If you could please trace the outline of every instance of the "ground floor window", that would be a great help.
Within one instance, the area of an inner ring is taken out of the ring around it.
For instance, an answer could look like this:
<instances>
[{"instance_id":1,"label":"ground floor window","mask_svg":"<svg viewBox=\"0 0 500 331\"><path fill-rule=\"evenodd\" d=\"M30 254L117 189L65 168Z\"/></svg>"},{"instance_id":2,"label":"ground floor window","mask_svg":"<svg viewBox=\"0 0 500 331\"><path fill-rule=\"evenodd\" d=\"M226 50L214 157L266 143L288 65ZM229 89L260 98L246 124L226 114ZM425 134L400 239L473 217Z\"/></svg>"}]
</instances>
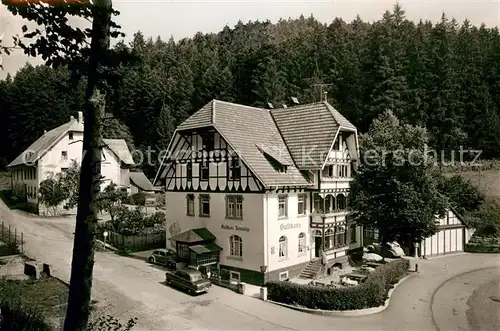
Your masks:
<instances>
[{"instance_id":1,"label":"ground floor window","mask_svg":"<svg viewBox=\"0 0 500 331\"><path fill-rule=\"evenodd\" d=\"M287 257L287 240L285 236L281 236L279 239L279 258L283 258Z\"/></svg>"},{"instance_id":2,"label":"ground floor window","mask_svg":"<svg viewBox=\"0 0 500 331\"><path fill-rule=\"evenodd\" d=\"M279 275L279 279L280 281L284 281L288 279L289 278L289 274L288 271L284 271L286 272L281 272Z\"/></svg>"},{"instance_id":3,"label":"ground floor window","mask_svg":"<svg viewBox=\"0 0 500 331\"><path fill-rule=\"evenodd\" d=\"M231 271L230 272L230 282L233 283L239 283L240 281L240 274L239 272Z\"/></svg>"}]
</instances>

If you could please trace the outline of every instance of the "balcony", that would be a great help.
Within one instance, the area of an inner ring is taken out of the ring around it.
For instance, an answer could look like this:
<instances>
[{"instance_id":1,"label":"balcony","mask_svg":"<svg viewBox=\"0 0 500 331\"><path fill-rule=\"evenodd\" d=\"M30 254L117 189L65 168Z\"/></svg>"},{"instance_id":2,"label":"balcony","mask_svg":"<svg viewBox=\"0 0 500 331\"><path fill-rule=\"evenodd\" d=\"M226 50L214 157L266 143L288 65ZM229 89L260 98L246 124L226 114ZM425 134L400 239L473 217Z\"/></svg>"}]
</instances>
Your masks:
<instances>
[{"instance_id":1,"label":"balcony","mask_svg":"<svg viewBox=\"0 0 500 331\"><path fill-rule=\"evenodd\" d=\"M340 193L335 196L332 194L328 194L324 199L316 193L314 197L313 209L310 214L314 216L330 217L344 215L348 212L347 207L347 198L344 194Z\"/></svg>"}]
</instances>

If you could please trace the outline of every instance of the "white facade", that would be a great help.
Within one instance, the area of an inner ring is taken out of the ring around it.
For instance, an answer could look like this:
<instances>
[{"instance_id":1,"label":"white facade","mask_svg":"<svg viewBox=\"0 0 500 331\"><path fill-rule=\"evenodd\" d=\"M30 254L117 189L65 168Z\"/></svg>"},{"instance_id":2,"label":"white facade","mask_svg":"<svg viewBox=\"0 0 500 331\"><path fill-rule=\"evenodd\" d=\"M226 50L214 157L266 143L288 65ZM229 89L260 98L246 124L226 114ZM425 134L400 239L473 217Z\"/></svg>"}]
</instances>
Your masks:
<instances>
[{"instance_id":1,"label":"white facade","mask_svg":"<svg viewBox=\"0 0 500 331\"><path fill-rule=\"evenodd\" d=\"M439 228L437 233L421 242L420 247L420 255L426 257L430 257L454 253L463 252L466 244L468 243L474 231L475 230L466 228L465 226L453 210L447 210L447 211L444 217L437 220Z\"/></svg>"},{"instance_id":2,"label":"white facade","mask_svg":"<svg viewBox=\"0 0 500 331\"><path fill-rule=\"evenodd\" d=\"M70 122L49 132L45 132L46 137L43 136L14 161L14 165L10 166L11 172L11 183L14 190L26 195L28 203L34 205L38 205L38 193L41 182L64 171L72 166L74 161L81 166L83 143L83 124L82 115L80 111L78 119L71 117ZM103 147L101 163L101 173L103 177L103 181L101 185L101 190L111 183L114 183L119 186L128 186L128 175L129 169L124 164L119 156L112 151L108 146ZM27 155L35 155L35 157L30 159ZM44 208L40 208L43 214ZM128 150L124 152L131 154Z\"/></svg>"}]
</instances>

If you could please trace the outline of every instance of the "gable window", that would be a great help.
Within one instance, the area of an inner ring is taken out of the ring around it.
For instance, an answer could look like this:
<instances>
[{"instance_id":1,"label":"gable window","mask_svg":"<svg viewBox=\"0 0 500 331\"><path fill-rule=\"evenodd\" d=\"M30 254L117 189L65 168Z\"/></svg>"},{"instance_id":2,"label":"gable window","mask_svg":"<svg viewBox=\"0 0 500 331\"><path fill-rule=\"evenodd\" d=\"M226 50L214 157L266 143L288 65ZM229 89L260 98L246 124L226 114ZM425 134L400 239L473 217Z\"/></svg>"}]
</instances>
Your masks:
<instances>
[{"instance_id":1,"label":"gable window","mask_svg":"<svg viewBox=\"0 0 500 331\"><path fill-rule=\"evenodd\" d=\"M194 198L195 200L194 194L189 194L186 196L187 212L187 216L193 216L195 215L194 204Z\"/></svg>"},{"instance_id":2,"label":"gable window","mask_svg":"<svg viewBox=\"0 0 500 331\"><path fill-rule=\"evenodd\" d=\"M188 162L190 163L187 163L187 182L192 181L192 163Z\"/></svg>"},{"instance_id":3,"label":"gable window","mask_svg":"<svg viewBox=\"0 0 500 331\"><path fill-rule=\"evenodd\" d=\"M242 257L242 238L236 235L232 235L231 237L230 235L230 256L237 257Z\"/></svg>"},{"instance_id":4,"label":"gable window","mask_svg":"<svg viewBox=\"0 0 500 331\"><path fill-rule=\"evenodd\" d=\"M281 165L278 170L279 173L287 173L288 167L287 165Z\"/></svg>"},{"instance_id":5,"label":"gable window","mask_svg":"<svg viewBox=\"0 0 500 331\"><path fill-rule=\"evenodd\" d=\"M67 152L68 151L62 151L61 154L61 159L62 161L66 161L68 159Z\"/></svg>"},{"instance_id":6,"label":"gable window","mask_svg":"<svg viewBox=\"0 0 500 331\"><path fill-rule=\"evenodd\" d=\"M73 133L71 132L69 132L68 135L69 140L73 140Z\"/></svg>"},{"instance_id":7,"label":"gable window","mask_svg":"<svg viewBox=\"0 0 500 331\"><path fill-rule=\"evenodd\" d=\"M228 160L228 170L229 180L240 180L241 176L241 169L240 160L237 158L233 158Z\"/></svg>"},{"instance_id":8,"label":"gable window","mask_svg":"<svg viewBox=\"0 0 500 331\"><path fill-rule=\"evenodd\" d=\"M279 239L279 258L286 258L287 256L287 239L285 236L281 236Z\"/></svg>"},{"instance_id":9,"label":"gable window","mask_svg":"<svg viewBox=\"0 0 500 331\"><path fill-rule=\"evenodd\" d=\"M299 234L298 239L298 253L305 253L306 247L306 236L303 232Z\"/></svg>"},{"instance_id":10,"label":"gable window","mask_svg":"<svg viewBox=\"0 0 500 331\"><path fill-rule=\"evenodd\" d=\"M307 196L304 194L300 194L302 195L298 195L298 215L306 215L307 209Z\"/></svg>"},{"instance_id":11,"label":"gable window","mask_svg":"<svg viewBox=\"0 0 500 331\"><path fill-rule=\"evenodd\" d=\"M210 215L210 196L208 195L200 195L199 199L200 201L200 210L199 215L205 217L209 217Z\"/></svg>"},{"instance_id":12,"label":"gable window","mask_svg":"<svg viewBox=\"0 0 500 331\"><path fill-rule=\"evenodd\" d=\"M200 181L208 181L209 177L209 166L207 161L206 161L200 164Z\"/></svg>"},{"instance_id":13,"label":"gable window","mask_svg":"<svg viewBox=\"0 0 500 331\"><path fill-rule=\"evenodd\" d=\"M278 217L283 217L281 218L287 217L287 198L289 198L285 195L281 195L283 196L279 196L278 201Z\"/></svg>"},{"instance_id":14,"label":"gable window","mask_svg":"<svg viewBox=\"0 0 500 331\"><path fill-rule=\"evenodd\" d=\"M208 151L213 151L215 146L214 145L214 137L213 133L208 133L202 137L203 150Z\"/></svg>"},{"instance_id":15,"label":"gable window","mask_svg":"<svg viewBox=\"0 0 500 331\"><path fill-rule=\"evenodd\" d=\"M334 165L329 165L328 168L328 177L334 177Z\"/></svg>"},{"instance_id":16,"label":"gable window","mask_svg":"<svg viewBox=\"0 0 500 331\"><path fill-rule=\"evenodd\" d=\"M242 219L242 207L243 197L241 196L227 196L226 201L226 217L232 219Z\"/></svg>"}]
</instances>

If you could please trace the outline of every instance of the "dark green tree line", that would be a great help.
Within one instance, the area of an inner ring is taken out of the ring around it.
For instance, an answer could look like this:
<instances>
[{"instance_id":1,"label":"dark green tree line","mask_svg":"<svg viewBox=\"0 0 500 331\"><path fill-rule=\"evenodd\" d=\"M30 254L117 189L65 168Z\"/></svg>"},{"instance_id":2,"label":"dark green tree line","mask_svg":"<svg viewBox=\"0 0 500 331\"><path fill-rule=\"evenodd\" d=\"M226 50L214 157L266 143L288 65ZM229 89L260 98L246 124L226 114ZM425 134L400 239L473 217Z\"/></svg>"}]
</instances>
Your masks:
<instances>
[{"instance_id":1,"label":"dark green tree line","mask_svg":"<svg viewBox=\"0 0 500 331\"><path fill-rule=\"evenodd\" d=\"M129 127L136 149L164 148L177 125L213 98L262 107L271 101L277 108L296 96L301 103L320 101L320 90L312 85L320 83L333 84L326 87L329 101L363 132L367 131L373 119L389 108L404 123L426 127L429 133L429 145L447 153L460 147L483 150L483 158L499 158L500 128L500 34L498 28L478 27L467 21L459 23L445 15L435 24L428 21L413 22L406 19L404 10L397 4L392 11L387 11L379 21L371 23L363 22L359 17L348 23L337 17L331 24L322 24L312 17L266 22L238 23L234 28L226 27L216 34L199 34L177 41L148 38L138 31L130 43L121 42L113 47L117 50L129 50L143 61L125 65L119 69L123 79L111 89L105 110ZM25 67L16 76L0 83L0 124L3 144L0 155L6 162L11 160L46 129L66 120L83 98L83 89L66 89L72 77L61 69ZM157 168L145 165L144 169L152 176Z\"/></svg>"}]
</instances>

